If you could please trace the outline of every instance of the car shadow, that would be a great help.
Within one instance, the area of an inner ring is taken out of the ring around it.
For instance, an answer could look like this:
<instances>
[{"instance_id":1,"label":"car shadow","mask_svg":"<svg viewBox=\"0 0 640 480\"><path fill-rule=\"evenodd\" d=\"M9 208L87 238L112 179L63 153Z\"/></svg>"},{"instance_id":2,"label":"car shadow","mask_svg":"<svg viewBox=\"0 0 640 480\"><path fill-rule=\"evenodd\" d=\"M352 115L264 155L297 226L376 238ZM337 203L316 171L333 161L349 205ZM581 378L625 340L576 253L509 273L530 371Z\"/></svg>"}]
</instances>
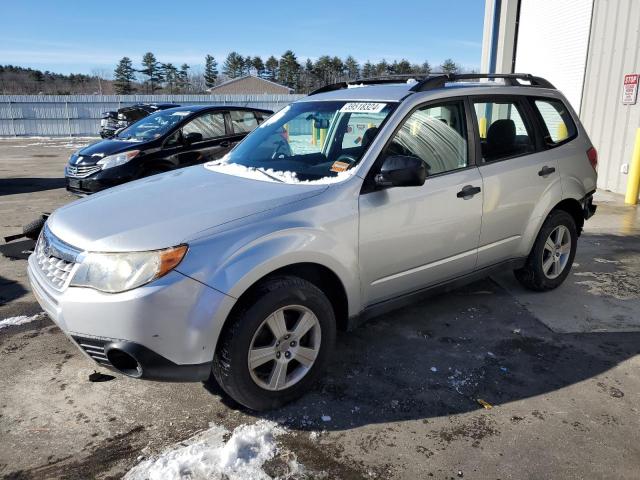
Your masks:
<instances>
[{"instance_id":1,"label":"car shadow","mask_svg":"<svg viewBox=\"0 0 640 480\"><path fill-rule=\"evenodd\" d=\"M246 412L258 417L272 419L298 430L344 430L366 425L445 416L483 409L478 399L497 405L548 393L599 375L640 352L640 332L556 334L534 317L493 280L486 279L450 293L436 297L372 320L352 332L339 335L333 359L323 379L299 400L278 410L261 414ZM615 397L625 394L614 386L603 385L604 392ZM234 402L229 402L230 407L238 408Z\"/></svg>"},{"instance_id":2,"label":"car shadow","mask_svg":"<svg viewBox=\"0 0 640 480\"><path fill-rule=\"evenodd\" d=\"M0 306L4 305L10 302L21 298L29 292L19 283L13 280L8 279L0 275Z\"/></svg>"},{"instance_id":3,"label":"car shadow","mask_svg":"<svg viewBox=\"0 0 640 480\"><path fill-rule=\"evenodd\" d=\"M20 177L18 178L8 178L0 179L0 196L37 192L61 188L65 188L66 184L65 178L50 178L42 177L38 178L28 177Z\"/></svg>"}]
</instances>

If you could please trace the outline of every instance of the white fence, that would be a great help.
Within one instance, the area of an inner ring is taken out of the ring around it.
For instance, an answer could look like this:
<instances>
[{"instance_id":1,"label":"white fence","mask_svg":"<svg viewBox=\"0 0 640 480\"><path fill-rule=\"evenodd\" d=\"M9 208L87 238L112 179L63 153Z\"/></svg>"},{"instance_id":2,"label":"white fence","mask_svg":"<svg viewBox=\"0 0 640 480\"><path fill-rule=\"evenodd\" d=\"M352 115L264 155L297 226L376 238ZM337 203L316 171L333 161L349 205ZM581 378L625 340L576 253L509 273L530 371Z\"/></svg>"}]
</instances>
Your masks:
<instances>
[{"instance_id":1,"label":"white fence","mask_svg":"<svg viewBox=\"0 0 640 480\"><path fill-rule=\"evenodd\" d=\"M97 136L100 120L103 112L116 110L121 107L138 103L174 103L182 105L235 105L269 109L275 112L304 95L119 95L0 95L0 136Z\"/></svg>"}]
</instances>

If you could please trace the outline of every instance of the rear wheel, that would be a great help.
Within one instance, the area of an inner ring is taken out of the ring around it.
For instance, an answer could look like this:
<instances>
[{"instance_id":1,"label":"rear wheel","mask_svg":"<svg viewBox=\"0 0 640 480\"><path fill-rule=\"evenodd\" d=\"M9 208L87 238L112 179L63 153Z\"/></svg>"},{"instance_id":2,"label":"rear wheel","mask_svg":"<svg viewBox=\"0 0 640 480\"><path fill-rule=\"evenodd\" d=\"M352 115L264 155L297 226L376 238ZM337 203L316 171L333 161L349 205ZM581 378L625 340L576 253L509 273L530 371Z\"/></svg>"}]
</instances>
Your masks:
<instances>
[{"instance_id":1,"label":"rear wheel","mask_svg":"<svg viewBox=\"0 0 640 480\"><path fill-rule=\"evenodd\" d=\"M237 402L253 410L265 410L279 407L295 399L310 389L325 368L335 340L336 328L332 305L322 291L313 284L298 277L286 276L269 279L256 288L232 315L221 335L213 363L212 375L223 390Z\"/></svg>"},{"instance_id":2,"label":"rear wheel","mask_svg":"<svg viewBox=\"0 0 640 480\"><path fill-rule=\"evenodd\" d=\"M564 282L570 271L575 256L577 244L577 230L575 221L571 215L561 210L551 211L540 231L530 254L524 267L514 271L515 276L526 288L537 291L544 291L554 289Z\"/></svg>"}]
</instances>

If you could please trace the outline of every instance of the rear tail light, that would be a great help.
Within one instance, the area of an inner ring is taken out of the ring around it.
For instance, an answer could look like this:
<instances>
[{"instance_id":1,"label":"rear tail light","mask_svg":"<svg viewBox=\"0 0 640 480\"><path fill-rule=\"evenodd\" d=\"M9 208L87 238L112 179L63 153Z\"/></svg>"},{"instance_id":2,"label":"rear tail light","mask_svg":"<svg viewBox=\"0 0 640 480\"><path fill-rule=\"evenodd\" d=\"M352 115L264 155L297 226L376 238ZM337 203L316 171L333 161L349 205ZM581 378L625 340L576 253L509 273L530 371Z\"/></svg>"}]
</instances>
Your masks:
<instances>
[{"instance_id":1,"label":"rear tail light","mask_svg":"<svg viewBox=\"0 0 640 480\"><path fill-rule=\"evenodd\" d=\"M593 168L597 171L598 158L597 151L594 147L591 147L587 152L587 156L590 163Z\"/></svg>"}]
</instances>

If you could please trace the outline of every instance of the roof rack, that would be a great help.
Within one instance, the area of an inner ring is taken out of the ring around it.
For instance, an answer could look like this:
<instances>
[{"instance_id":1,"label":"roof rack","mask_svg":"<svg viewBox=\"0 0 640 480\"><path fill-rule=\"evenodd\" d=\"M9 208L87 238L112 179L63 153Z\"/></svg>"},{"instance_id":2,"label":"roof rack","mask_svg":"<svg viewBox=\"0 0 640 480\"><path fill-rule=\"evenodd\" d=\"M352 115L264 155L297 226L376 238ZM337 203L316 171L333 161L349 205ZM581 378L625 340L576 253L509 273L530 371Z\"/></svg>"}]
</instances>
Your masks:
<instances>
[{"instance_id":1,"label":"roof rack","mask_svg":"<svg viewBox=\"0 0 640 480\"><path fill-rule=\"evenodd\" d=\"M462 80L487 79L503 79L508 86L529 86L554 89L555 88L547 79L529 74L488 74L472 73L466 74L436 73L438 74L420 75L392 75L381 77L374 77L334 83L317 89L308 94L309 96L321 93L338 90L345 89L352 85L374 85L396 83L400 83L411 79L415 79L417 83L408 90L414 92L420 92L444 87L446 83ZM520 83L518 80L528 81L529 85Z\"/></svg>"},{"instance_id":2,"label":"roof rack","mask_svg":"<svg viewBox=\"0 0 640 480\"><path fill-rule=\"evenodd\" d=\"M489 73L487 74L473 73L467 74L442 74L434 76L430 76L420 81L409 90L416 92L425 91L444 87L446 83L462 80L489 79L501 79L505 80L505 84L511 86L529 86L554 89L555 87L547 79L529 74L511 74ZM529 85L520 83L518 80L528 81Z\"/></svg>"},{"instance_id":3,"label":"roof rack","mask_svg":"<svg viewBox=\"0 0 640 480\"><path fill-rule=\"evenodd\" d=\"M428 78L424 75L411 75L399 74L397 75L391 75L380 77L371 77L347 81L338 82L321 87L309 93L309 96L321 93L338 90L345 89L352 85L374 85L396 83L402 83L408 80L413 79L419 82L420 80Z\"/></svg>"}]
</instances>

